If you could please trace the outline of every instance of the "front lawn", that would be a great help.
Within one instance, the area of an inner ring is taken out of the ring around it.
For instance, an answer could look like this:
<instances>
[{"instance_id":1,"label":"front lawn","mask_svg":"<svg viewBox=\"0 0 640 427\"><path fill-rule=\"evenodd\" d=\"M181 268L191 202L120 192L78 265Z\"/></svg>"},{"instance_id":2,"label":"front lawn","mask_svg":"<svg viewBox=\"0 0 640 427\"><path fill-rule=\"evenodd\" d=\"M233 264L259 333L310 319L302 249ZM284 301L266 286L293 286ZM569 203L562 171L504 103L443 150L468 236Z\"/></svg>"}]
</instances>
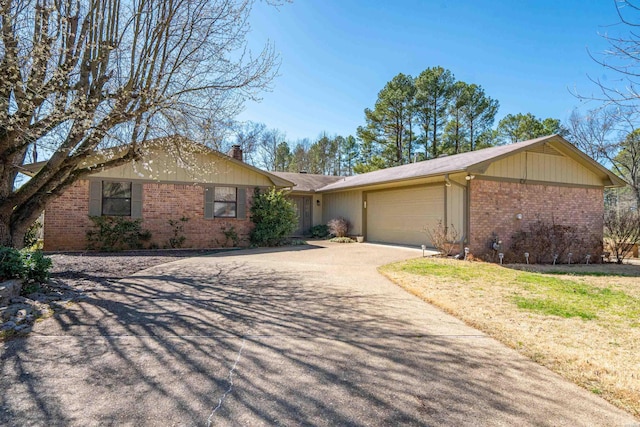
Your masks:
<instances>
[{"instance_id":1,"label":"front lawn","mask_svg":"<svg viewBox=\"0 0 640 427\"><path fill-rule=\"evenodd\" d=\"M408 291L439 307L553 370L566 378L603 397L636 416L640 416L640 266L585 265L559 266L501 266L493 264L429 258L392 264L382 267L380 271Z\"/></svg>"}]
</instances>

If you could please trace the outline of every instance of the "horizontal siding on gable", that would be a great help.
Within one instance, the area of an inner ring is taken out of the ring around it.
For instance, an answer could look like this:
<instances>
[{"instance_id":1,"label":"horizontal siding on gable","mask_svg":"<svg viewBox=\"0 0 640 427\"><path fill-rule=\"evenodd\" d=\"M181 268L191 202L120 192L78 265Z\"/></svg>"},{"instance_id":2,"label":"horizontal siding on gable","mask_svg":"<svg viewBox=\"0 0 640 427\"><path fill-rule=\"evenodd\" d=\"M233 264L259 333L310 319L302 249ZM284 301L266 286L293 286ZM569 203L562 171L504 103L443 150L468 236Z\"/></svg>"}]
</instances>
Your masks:
<instances>
[{"instance_id":1,"label":"horizontal siding on gable","mask_svg":"<svg viewBox=\"0 0 640 427\"><path fill-rule=\"evenodd\" d=\"M521 152L497 161L491 164L487 169L483 175L495 177L509 178L523 180L582 185L597 186L602 186L603 182L599 177L576 161L568 157L534 152Z\"/></svg>"},{"instance_id":2,"label":"horizontal siding on gable","mask_svg":"<svg viewBox=\"0 0 640 427\"><path fill-rule=\"evenodd\" d=\"M186 156L182 158L176 158L164 153L155 153L142 160L92 174L92 177L108 179L143 180L155 180L164 182L205 183L227 184L237 186L271 186L272 182L265 176L214 154L201 154Z\"/></svg>"}]
</instances>

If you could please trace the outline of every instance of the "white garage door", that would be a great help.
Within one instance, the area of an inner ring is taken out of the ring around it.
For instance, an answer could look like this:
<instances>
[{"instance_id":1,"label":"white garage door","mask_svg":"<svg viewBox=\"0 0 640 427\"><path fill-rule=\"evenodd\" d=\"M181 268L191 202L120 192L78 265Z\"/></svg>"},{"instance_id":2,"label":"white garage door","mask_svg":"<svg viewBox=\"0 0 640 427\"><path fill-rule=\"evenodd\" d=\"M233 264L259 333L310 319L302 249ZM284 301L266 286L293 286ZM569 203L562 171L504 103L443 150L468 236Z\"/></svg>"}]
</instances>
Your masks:
<instances>
[{"instance_id":1,"label":"white garage door","mask_svg":"<svg viewBox=\"0 0 640 427\"><path fill-rule=\"evenodd\" d=\"M398 189L367 193L367 237L367 241L420 246L424 244L430 247L430 242L424 230L434 228L440 220L444 219L444 186L431 186L427 187L415 187L407 189Z\"/></svg>"}]
</instances>

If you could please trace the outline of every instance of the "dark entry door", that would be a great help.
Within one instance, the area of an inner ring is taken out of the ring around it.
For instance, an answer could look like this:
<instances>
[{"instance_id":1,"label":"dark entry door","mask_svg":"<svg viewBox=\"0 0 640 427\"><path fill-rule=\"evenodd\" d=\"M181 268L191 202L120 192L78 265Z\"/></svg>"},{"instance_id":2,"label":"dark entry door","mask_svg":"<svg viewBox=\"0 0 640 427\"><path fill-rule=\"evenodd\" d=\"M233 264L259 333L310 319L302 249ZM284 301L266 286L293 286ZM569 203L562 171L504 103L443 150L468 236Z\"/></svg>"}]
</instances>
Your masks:
<instances>
[{"instance_id":1,"label":"dark entry door","mask_svg":"<svg viewBox=\"0 0 640 427\"><path fill-rule=\"evenodd\" d=\"M298 219L298 225L297 229L292 234L296 236L301 236L307 233L311 226L311 197L307 196L291 196L291 199L295 206Z\"/></svg>"}]
</instances>

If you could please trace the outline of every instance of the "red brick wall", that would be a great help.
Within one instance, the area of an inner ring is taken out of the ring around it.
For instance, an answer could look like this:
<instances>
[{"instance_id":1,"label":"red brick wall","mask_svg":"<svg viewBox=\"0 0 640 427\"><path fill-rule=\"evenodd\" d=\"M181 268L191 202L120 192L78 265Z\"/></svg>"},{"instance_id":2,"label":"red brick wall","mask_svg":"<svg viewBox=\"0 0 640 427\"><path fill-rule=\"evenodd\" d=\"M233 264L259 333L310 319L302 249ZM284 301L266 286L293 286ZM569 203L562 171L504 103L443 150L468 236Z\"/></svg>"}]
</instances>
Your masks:
<instances>
[{"instance_id":1,"label":"red brick wall","mask_svg":"<svg viewBox=\"0 0 640 427\"><path fill-rule=\"evenodd\" d=\"M502 242L502 249L506 251L510 247L511 236L519 230L528 231L528 225L540 220L557 224L588 228L590 233L602 238L604 205L603 196L603 189L566 187L559 186L490 181L477 178L471 181L470 204L470 236L469 246L472 253L483 254L489 250L489 243L494 231ZM522 220L515 219L517 214L522 214Z\"/></svg>"},{"instance_id":2,"label":"red brick wall","mask_svg":"<svg viewBox=\"0 0 640 427\"><path fill-rule=\"evenodd\" d=\"M185 227L182 233L186 238L182 248L214 248L233 245L231 241L227 242L221 228L234 228L241 240L240 244L246 244L253 225L249 218L249 209L253 196L253 188L247 188L246 195L247 216L244 220L231 218L204 219L204 190L202 186L176 184L147 183L143 185L143 199L142 226L152 232L151 243L160 248L168 247L170 238L173 237L173 229L168 223L169 219L178 220L182 217L190 218L187 222L180 222ZM62 195L48 204L45 213L44 238L45 250L83 250L87 248L86 233L92 224L88 217L89 203L89 181L81 180L76 183Z\"/></svg>"},{"instance_id":3,"label":"red brick wall","mask_svg":"<svg viewBox=\"0 0 640 427\"><path fill-rule=\"evenodd\" d=\"M47 204L44 217L44 250L81 250L86 249L86 233L92 224L88 216L89 208L89 180L80 180L73 184L60 196Z\"/></svg>"},{"instance_id":4,"label":"red brick wall","mask_svg":"<svg viewBox=\"0 0 640 427\"><path fill-rule=\"evenodd\" d=\"M143 187L143 227L152 231L152 242L161 247L167 246L169 240L173 235L173 229L168 223L169 219L178 220L182 217L190 218L187 222L183 223L185 240L183 247L188 248L213 248L232 245L232 241L227 243L221 228L225 227L228 231L232 226L242 240L240 244L247 244L249 235L253 225L249 218L249 209L253 196L253 189L247 188L246 197L247 214L244 220L229 218L204 219L204 190L201 186L174 184L146 183Z\"/></svg>"}]
</instances>

